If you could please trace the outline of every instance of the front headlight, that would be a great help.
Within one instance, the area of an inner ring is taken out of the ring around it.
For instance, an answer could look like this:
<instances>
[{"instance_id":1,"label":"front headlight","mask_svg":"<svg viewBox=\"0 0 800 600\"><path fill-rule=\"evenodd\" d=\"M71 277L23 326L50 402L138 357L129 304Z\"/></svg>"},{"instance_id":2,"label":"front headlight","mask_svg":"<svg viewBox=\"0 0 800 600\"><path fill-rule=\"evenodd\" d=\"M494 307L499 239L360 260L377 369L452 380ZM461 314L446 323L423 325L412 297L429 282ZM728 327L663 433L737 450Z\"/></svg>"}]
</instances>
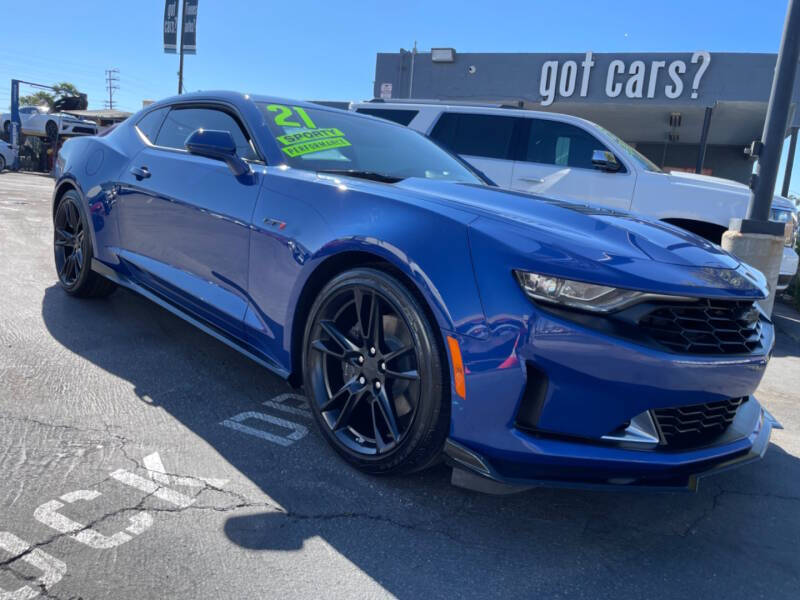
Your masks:
<instances>
[{"instance_id":1,"label":"front headlight","mask_svg":"<svg viewBox=\"0 0 800 600\"><path fill-rule=\"evenodd\" d=\"M524 292L533 300L585 310L598 313L607 313L633 304L648 294L632 290L622 289L554 277L530 272L513 271Z\"/></svg>"}]
</instances>

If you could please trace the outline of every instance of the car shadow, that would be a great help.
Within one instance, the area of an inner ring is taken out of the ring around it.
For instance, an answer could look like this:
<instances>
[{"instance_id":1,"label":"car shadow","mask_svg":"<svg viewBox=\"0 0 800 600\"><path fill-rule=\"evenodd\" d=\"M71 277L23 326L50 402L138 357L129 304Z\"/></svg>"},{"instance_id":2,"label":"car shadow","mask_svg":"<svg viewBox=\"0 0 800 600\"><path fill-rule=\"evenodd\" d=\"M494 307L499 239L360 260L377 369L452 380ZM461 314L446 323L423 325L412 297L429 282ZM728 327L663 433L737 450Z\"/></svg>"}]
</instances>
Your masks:
<instances>
[{"instance_id":1,"label":"car shadow","mask_svg":"<svg viewBox=\"0 0 800 600\"><path fill-rule=\"evenodd\" d=\"M442 466L415 475L398 478L371 478L348 467L330 450L308 420L309 434L290 446L281 446L221 425L223 421L243 412L264 410L263 401L293 390L274 375L147 300L122 289L106 300L83 301L68 297L55 285L45 291L41 312L47 330L63 347L133 386L138 400L159 408L203 440L280 508L254 508L231 513L223 529L230 542L251 551L295 551L322 541L396 597L529 597L533 595L611 597L630 594L673 597L711 596L788 598L798 588L800 564L795 541L800 538L800 461L773 442L763 461L704 481L698 494L578 491L542 488L510 496L486 496L450 486L448 469ZM335 587L337 560L320 553L318 566L308 565L308 578L325 576Z\"/></svg>"}]
</instances>

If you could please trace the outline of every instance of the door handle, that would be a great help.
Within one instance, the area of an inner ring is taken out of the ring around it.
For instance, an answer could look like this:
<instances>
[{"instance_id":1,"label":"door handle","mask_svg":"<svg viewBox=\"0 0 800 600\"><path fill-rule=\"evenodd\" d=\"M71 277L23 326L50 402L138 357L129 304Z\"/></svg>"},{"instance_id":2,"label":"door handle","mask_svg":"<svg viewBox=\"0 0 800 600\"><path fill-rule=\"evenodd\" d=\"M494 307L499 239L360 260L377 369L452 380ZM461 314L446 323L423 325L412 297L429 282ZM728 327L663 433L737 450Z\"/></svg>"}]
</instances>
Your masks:
<instances>
[{"instance_id":1,"label":"door handle","mask_svg":"<svg viewBox=\"0 0 800 600\"><path fill-rule=\"evenodd\" d=\"M130 169L130 171L138 181L148 178L152 175L149 170L145 165L141 167L134 167Z\"/></svg>"},{"instance_id":2,"label":"door handle","mask_svg":"<svg viewBox=\"0 0 800 600\"><path fill-rule=\"evenodd\" d=\"M523 182L539 184L543 183L546 181L542 178L528 177L519 177L518 179Z\"/></svg>"}]
</instances>

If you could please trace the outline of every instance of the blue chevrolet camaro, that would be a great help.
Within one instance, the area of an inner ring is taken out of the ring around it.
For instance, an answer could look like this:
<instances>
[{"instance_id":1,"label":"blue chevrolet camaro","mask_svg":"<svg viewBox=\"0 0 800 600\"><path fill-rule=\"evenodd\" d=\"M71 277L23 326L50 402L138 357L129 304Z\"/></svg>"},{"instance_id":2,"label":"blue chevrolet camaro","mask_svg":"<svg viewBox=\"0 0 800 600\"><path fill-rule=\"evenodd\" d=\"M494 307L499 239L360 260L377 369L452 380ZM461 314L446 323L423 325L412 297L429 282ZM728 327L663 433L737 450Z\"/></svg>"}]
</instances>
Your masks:
<instances>
[{"instance_id":1,"label":"blue chevrolet camaro","mask_svg":"<svg viewBox=\"0 0 800 600\"><path fill-rule=\"evenodd\" d=\"M69 140L59 154L53 205L55 263L62 289L77 297L105 296L121 285L140 293L304 389L322 434L346 461L369 473L400 473L424 468L444 456L454 468L456 482L474 487L538 484L676 488L694 487L700 476L763 456L774 421L753 397L773 347L773 327L756 302L768 294L764 277L711 244L679 229L637 216L498 189L456 157L419 134L392 123L307 103L226 92L189 94L152 104L106 135Z\"/></svg>"}]
</instances>

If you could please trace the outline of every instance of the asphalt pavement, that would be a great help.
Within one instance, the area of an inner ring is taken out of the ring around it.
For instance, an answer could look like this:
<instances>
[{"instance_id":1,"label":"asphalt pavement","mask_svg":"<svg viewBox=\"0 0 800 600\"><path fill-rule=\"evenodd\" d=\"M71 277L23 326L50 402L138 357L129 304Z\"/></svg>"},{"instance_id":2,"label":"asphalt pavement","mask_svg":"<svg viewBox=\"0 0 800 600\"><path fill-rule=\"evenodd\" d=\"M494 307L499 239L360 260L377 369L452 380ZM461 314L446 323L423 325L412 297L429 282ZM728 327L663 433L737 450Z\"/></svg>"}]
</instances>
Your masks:
<instances>
[{"instance_id":1,"label":"asphalt pavement","mask_svg":"<svg viewBox=\"0 0 800 600\"><path fill-rule=\"evenodd\" d=\"M291 598L748 598L799 598L800 589L800 342L782 333L758 396L786 430L776 431L763 461L703 481L698 494L574 491L542 488L511 496L487 496L452 487L445 466L406 478L373 478L354 471L338 459L315 430L303 399L272 374L162 309L123 289L104 301L68 298L57 286L52 257L51 180L40 175L0 173L0 598L120 599Z\"/></svg>"}]
</instances>

